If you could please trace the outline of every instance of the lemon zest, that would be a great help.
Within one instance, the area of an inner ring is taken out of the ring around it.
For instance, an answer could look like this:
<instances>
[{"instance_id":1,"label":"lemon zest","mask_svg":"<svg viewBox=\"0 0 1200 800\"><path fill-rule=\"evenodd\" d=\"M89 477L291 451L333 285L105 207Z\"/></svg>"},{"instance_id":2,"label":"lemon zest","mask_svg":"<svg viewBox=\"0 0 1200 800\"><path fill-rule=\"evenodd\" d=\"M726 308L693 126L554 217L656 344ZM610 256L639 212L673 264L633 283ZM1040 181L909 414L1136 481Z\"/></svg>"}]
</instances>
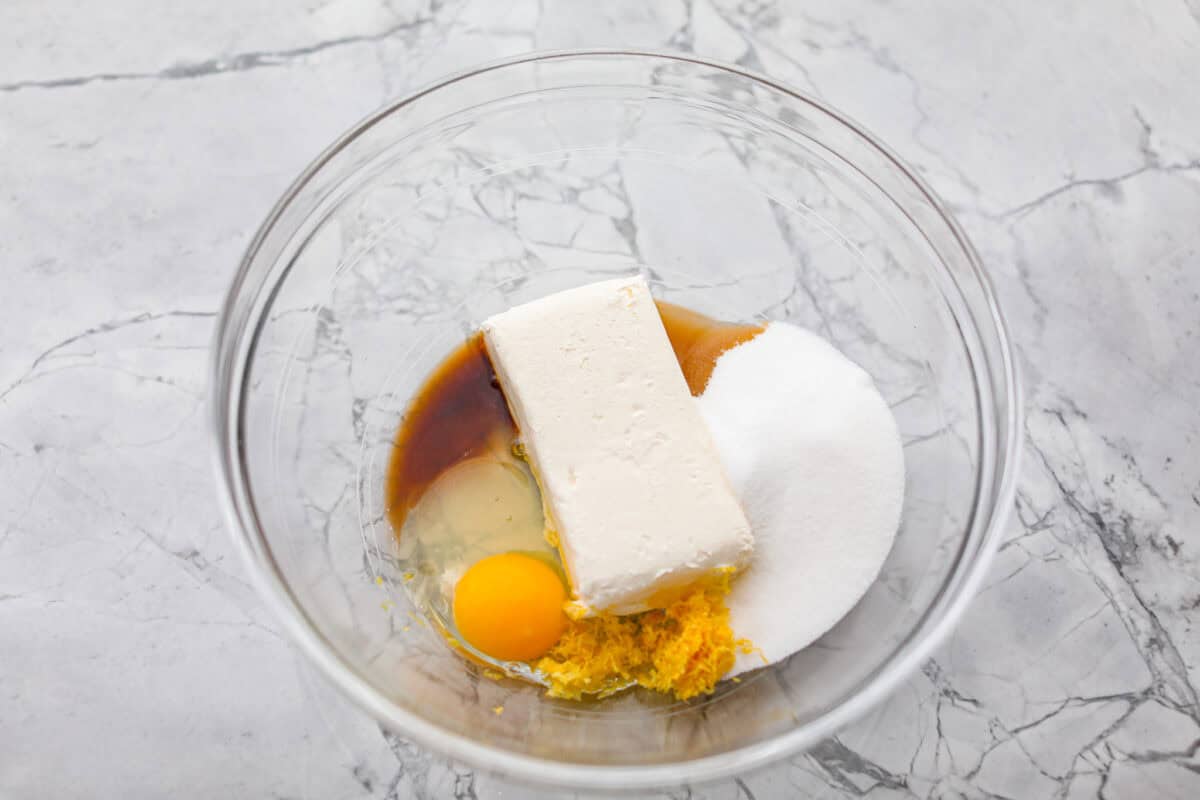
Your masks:
<instances>
[{"instance_id":1,"label":"lemon zest","mask_svg":"<svg viewBox=\"0 0 1200 800\"><path fill-rule=\"evenodd\" d=\"M712 692L717 682L734 664L737 652L754 648L747 640L734 638L725 601L730 589L731 570L721 570L685 591L667 607L623 617L607 613L571 620L565 633L547 655L537 661L534 667L549 681L548 696L576 701L587 695L605 696L632 684L671 695L681 700Z\"/></svg>"}]
</instances>

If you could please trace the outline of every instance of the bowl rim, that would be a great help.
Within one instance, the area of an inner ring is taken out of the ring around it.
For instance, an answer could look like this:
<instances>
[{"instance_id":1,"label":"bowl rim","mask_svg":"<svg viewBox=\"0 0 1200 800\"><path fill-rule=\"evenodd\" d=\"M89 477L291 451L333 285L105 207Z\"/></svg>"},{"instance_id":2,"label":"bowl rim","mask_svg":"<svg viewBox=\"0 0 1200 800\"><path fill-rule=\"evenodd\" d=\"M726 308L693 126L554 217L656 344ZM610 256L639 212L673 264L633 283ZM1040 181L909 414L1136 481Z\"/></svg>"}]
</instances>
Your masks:
<instances>
[{"instance_id":1,"label":"bowl rim","mask_svg":"<svg viewBox=\"0 0 1200 800\"><path fill-rule=\"evenodd\" d=\"M990 279L965 233L927 183L874 135L835 108L764 74L740 66L686 53L636 49L587 48L536 51L485 63L439 78L365 116L320 153L285 190L256 231L239 263L217 319L210 354L209 418L213 464L223 516L256 589L301 652L321 673L378 722L432 752L502 776L535 785L606 790L654 789L715 780L750 771L802 752L874 708L912 674L948 636L979 589L999 545L1013 504L1022 443L1022 390L1011 338ZM479 75L536 62L607 57L629 57L702 66L740 76L817 109L877 151L914 187L947 227L968 262L994 329L1004 401L1000 414L1007 437L997 443L995 457L1001 468L988 487L977 493L975 514L983 507L989 514L975 559L965 565L955 596L922 635L919 631L851 697L806 724L757 743L726 752L668 764L607 766L567 763L509 752L448 731L392 703L342 658L308 618L278 566L257 521L240 446L242 392L237 391L243 338L253 313L238 321L237 307L257 252L291 203L330 160L380 120L436 91Z\"/></svg>"}]
</instances>

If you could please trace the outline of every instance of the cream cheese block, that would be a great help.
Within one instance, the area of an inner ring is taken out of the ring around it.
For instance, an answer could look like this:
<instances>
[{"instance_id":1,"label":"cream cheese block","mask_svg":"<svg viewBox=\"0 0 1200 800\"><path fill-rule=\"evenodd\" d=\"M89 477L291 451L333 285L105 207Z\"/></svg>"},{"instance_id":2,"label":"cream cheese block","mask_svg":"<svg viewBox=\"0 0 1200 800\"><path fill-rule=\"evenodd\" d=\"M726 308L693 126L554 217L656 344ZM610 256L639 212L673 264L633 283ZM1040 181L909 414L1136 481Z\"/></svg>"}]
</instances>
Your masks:
<instances>
[{"instance_id":1,"label":"cream cheese block","mask_svg":"<svg viewBox=\"0 0 1200 800\"><path fill-rule=\"evenodd\" d=\"M567 570L577 611L587 614L605 611L624 615L668 604L684 586L717 569L745 566L753 550L752 530L723 470L709 431L688 389L646 282L638 276L600 282L553 294L488 318L482 326L485 341L543 497L547 518Z\"/></svg>"}]
</instances>

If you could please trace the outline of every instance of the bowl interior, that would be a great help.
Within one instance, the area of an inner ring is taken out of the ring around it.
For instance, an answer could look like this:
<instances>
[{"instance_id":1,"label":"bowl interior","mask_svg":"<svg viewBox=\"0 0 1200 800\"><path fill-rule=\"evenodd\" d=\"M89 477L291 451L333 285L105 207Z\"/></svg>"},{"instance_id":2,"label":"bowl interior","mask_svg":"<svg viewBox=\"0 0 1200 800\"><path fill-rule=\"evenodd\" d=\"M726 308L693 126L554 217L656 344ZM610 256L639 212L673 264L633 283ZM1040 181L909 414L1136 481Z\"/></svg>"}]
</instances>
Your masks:
<instances>
[{"instance_id":1,"label":"bowl interior","mask_svg":"<svg viewBox=\"0 0 1200 800\"><path fill-rule=\"evenodd\" d=\"M945 614L939 602L979 549L970 539L992 466L991 378L981 364L979 334L962 287L967 257L936 208L883 153L824 109L761 81L706 64L653 57L598 54L524 61L476 73L383 113L324 157L270 222L251 255L233 299L245 321L232 391L237 397L237 450L258 541L308 626L391 724L461 755L456 741L486 745L502 769L505 752L565 765L646 767L725 755L818 726L832 711L854 705L902 651ZM870 373L895 413L904 442L907 485L901 528L881 576L856 608L813 647L690 704L634 692L588 705L547 700L534 686L490 679L465 665L412 609L397 560L403 553L383 514L385 472L394 434L414 391L434 366L489 314L557 290L636 270L646 275L657 296L727 320L788 320L819 332Z\"/></svg>"}]
</instances>

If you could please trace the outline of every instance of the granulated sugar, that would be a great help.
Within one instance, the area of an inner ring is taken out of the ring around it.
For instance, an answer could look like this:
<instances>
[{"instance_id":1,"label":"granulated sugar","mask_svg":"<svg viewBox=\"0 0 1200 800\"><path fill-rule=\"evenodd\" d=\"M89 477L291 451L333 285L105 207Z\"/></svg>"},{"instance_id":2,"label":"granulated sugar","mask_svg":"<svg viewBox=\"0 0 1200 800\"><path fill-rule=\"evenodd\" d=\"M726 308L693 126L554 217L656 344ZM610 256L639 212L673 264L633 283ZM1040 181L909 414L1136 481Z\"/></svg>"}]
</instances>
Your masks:
<instances>
[{"instance_id":1,"label":"granulated sugar","mask_svg":"<svg viewBox=\"0 0 1200 800\"><path fill-rule=\"evenodd\" d=\"M756 540L752 565L735 581L728 599L734 635L749 638L771 663L809 645L839 621L867 591L888 556L899 522L904 492L904 459L895 419L869 375L817 335L795 326L775 321L759 336L721 355L699 403L729 477L749 519ZM740 656L730 675L762 666L762 659L757 654Z\"/></svg>"}]
</instances>

